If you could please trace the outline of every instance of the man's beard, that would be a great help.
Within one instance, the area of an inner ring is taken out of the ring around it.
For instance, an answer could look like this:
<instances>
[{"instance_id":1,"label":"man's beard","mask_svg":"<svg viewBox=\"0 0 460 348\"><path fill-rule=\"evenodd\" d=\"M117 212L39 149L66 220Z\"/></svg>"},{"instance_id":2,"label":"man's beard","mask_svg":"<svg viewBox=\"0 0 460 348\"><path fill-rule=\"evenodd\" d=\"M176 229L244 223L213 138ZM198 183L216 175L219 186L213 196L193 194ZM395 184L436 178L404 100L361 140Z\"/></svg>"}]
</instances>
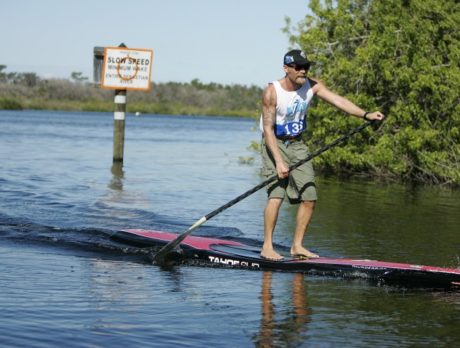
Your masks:
<instances>
[{"instance_id":1,"label":"man's beard","mask_svg":"<svg viewBox=\"0 0 460 348\"><path fill-rule=\"evenodd\" d=\"M306 81L306 76L300 76L296 77L295 81L296 83L301 85L305 83Z\"/></svg>"}]
</instances>

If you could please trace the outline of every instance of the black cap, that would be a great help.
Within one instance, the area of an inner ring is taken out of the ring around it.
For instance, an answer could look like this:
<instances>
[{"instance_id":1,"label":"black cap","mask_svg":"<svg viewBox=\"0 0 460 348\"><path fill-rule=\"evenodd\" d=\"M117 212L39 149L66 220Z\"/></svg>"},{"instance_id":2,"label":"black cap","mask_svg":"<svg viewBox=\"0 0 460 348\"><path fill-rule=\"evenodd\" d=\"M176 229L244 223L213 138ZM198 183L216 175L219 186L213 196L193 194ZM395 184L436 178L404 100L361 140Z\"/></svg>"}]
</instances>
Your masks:
<instances>
[{"instance_id":1,"label":"black cap","mask_svg":"<svg viewBox=\"0 0 460 348\"><path fill-rule=\"evenodd\" d=\"M293 64L301 66L305 66L314 64L314 62L308 60L306 56L301 50L296 49L288 52L284 55L284 60L283 58L284 65L289 65Z\"/></svg>"}]
</instances>

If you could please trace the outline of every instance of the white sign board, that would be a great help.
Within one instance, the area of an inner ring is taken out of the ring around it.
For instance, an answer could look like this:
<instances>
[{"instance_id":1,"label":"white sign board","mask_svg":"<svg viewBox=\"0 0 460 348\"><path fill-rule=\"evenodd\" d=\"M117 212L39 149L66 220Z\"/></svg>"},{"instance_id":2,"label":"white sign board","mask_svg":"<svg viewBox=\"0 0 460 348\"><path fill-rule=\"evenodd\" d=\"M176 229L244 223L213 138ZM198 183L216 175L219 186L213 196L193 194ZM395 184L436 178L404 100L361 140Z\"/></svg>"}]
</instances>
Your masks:
<instances>
[{"instance_id":1,"label":"white sign board","mask_svg":"<svg viewBox=\"0 0 460 348\"><path fill-rule=\"evenodd\" d=\"M151 87L151 72L153 60L153 51L149 49L135 49L119 47L104 47L104 58L101 87L108 89L131 90L149 90Z\"/></svg>"}]
</instances>

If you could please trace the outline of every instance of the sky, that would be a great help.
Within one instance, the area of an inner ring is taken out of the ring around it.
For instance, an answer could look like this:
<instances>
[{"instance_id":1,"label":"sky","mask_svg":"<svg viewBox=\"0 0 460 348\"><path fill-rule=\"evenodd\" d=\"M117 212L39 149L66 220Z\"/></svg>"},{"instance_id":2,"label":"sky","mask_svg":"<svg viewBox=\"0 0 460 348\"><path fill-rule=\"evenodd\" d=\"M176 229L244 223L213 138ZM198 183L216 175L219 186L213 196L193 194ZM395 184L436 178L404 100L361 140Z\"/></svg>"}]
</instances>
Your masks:
<instances>
[{"instance_id":1,"label":"sky","mask_svg":"<svg viewBox=\"0 0 460 348\"><path fill-rule=\"evenodd\" d=\"M283 76L282 65L283 55L291 48L288 37L282 30L285 25L285 16L290 17L294 25L301 22L309 11L308 0L137 0L130 1L112 0L80 0L76 1L62 0L0 0L2 15L0 30L2 34L2 46L0 50L0 65L7 65L6 72L33 72L43 78L70 78L71 72L81 72L92 81L93 75L93 49L97 46L117 46L122 43L131 48L153 49L154 55L151 78L153 82L189 82L194 79L207 83L235 84L265 86L267 82Z\"/></svg>"}]
</instances>

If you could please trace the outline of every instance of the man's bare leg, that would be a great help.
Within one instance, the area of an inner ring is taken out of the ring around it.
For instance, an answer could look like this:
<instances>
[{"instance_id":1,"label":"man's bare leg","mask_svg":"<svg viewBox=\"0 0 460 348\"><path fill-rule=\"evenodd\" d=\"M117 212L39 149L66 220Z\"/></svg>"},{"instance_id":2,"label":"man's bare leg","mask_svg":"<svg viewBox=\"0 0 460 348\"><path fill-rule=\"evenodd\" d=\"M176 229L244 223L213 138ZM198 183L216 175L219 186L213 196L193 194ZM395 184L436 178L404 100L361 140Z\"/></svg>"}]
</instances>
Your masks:
<instances>
[{"instance_id":1,"label":"man's bare leg","mask_svg":"<svg viewBox=\"0 0 460 348\"><path fill-rule=\"evenodd\" d=\"M281 260L283 257L273 249L273 234L276 224L280 208L283 200L279 198L272 198L268 199L264 213L264 243L262 247L261 254L262 257L272 260Z\"/></svg>"},{"instance_id":2,"label":"man's bare leg","mask_svg":"<svg viewBox=\"0 0 460 348\"><path fill-rule=\"evenodd\" d=\"M296 221L296 228L291 249L291 255L296 256L304 256L310 258L315 258L320 257L316 254L311 252L302 246L304 235L307 229L312 217L316 202L317 201L302 201L299 205Z\"/></svg>"}]
</instances>

